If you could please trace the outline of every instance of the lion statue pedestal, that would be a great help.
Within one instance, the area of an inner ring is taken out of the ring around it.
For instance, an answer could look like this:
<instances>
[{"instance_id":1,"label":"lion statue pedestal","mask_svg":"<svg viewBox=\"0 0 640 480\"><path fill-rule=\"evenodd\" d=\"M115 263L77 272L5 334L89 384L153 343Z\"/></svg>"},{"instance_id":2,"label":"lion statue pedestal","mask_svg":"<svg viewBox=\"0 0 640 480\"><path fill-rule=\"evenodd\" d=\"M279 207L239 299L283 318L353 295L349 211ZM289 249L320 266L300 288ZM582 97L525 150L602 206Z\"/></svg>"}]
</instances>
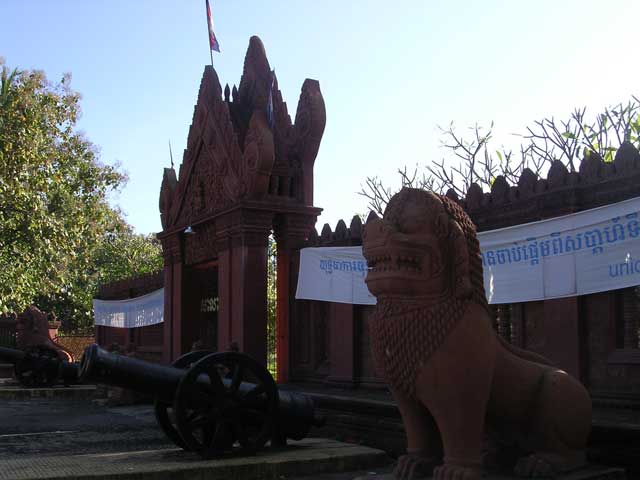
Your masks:
<instances>
[{"instance_id":1,"label":"lion statue pedestal","mask_svg":"<svg viewBox=\"0 0 640 480\"><path fill-rule=\"evenodd\" d=\"M540 356L511 346L494 333L485 296L481 258L474 224L458 205L446 197L416 189L404 188L390 200L383 217L368 222L363 233L363 252L369 266L366 284L378 302L370 325L374 360L378 371L389 384L402 416L408 443L407 454L400 458L392 479L414 479L422 475L433 475L436 480L478 480L488 462L510 463L515 474L522 477L554 476L586 466L585 447L590 432L592 411L590 396L582 384ZM493 457L487 453L486 434L511 447L509 455L498 450Z\"/></svg>"}]
</instances>

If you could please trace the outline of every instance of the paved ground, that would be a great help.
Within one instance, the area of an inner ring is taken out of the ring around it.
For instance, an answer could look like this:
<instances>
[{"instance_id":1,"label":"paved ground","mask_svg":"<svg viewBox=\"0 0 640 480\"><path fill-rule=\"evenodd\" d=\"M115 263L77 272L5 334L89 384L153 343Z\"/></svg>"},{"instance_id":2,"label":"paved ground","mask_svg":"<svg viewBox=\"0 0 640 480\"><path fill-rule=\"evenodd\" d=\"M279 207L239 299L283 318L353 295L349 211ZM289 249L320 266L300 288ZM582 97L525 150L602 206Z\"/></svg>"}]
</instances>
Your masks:
<instances>
[{"instance_id":1,"label":"paved ground","mask_svg":"<svg viewBox=\"0 0 640 480\"><path fill-rule=\"evenodd\" d=\"M148 471L153 478L235 478L219 461L205 462L198 457L176 449L174 444L166 438L157 425L151 405L108 407L86 400L35 397L27 400L0 400L0 479L63 478L87 478L93 475L122 475L128 472L138 476L141 471ZM237 478L265 478L319 480L347 480L359 475L365 475L373 469L361 470L370 464L368 458L377 458L370 465L387 464L386 468L375 468L375 472L388 471L388 459L381 452L355 445L339 444L335 442L313 440L311 446L307 444L292 448L278 454L268 453L248 459L235 459L231 463L262 465L254 468L259 476L248 476L247 470ZM333 474L321 473L322 468L352 471ZM283 455L288 463L282 463Z\"/></svg>"},{"instance_id":2,"label":"paved ground","mask_svg":"<svg viewBox=\"0 0 640 480\"><path fill-rule=\"evenodd\" d=\"M151 407L147 405L111 408L96 405L90 401L79 401L58 399L32 398L28 400L16 401L1 401L0 406L0 460L23 455L65 455L104 452L146 450L153 448L165 448L175 446L164 435L156 424Z\"/></svg>"},{"instance_id":3,"label":"paved ground","mask_svg":"<svg viewBox=\"0 0 640 480\"><path fill-rule=\"evenodd\" d=\"M115 459L122 458L121 452L139 452L133 455L140 459L149 458L152 463L160 463L167 466L167 455L179 463L191 462L197 468L205 462L175 449L175 445L165 437L156 423L151 405L141 405L114 407L99 405L87 399L49 398L36 396L21 400L0 398L0 479L19 478L55 478L48 475L54 471L62 474L58 478L80 478L80 475L66 474L65 465L73 463L94 473L93 462L101 464L108 458ZM363 470L331 474L315 473L311 476L304 476L308 473L304 463L293 469L286 467L286 474L278 474L279 480L349 480L359 475L366 475L368 471L388 472L391 466L387 460L381 469L379 460L375 467ZM329 450L319 455L326 460L336 453L343 454L347 448L356 455L366 452L353 444L342 447L328 444L321 447ZM30 476L29 472L39 464L40 477ZM625 438L607 440L621 448L615 440L623 443ZM368 464L360 463L345 468L356 469ZM162 459L154 457L155 452L164 452ZM129 467L128 462L112 468ZM183 469L183 473L190 475L195 471L188 471ZM156 471L152 478L161 478Z\"/></svg>"},{"instance_id":4,"label":"paved ground","mask_svg":"<svg viewBox=\"0 0 640 480\"><path fill-rule=\"evenodd\" d=\"M196 455L175 448L134 452L35 457L23 456L3 461L0 465L0 479L27 480L81 479L104 480L117 478L122 480L151 478L155 480L219 479L230 480L257 480L294 479L303 474L313 475L309 479L319 480L318 474L334 471L355 471L366 466L377 466L387 461L384 452L365 447L323 439L306 439L299 442L294 442L285 449L278 451L267 449L254 456L244 457L231 457L205 461ZM354 478L354 473L345 478Z\"/></svg>"}]
</instances>

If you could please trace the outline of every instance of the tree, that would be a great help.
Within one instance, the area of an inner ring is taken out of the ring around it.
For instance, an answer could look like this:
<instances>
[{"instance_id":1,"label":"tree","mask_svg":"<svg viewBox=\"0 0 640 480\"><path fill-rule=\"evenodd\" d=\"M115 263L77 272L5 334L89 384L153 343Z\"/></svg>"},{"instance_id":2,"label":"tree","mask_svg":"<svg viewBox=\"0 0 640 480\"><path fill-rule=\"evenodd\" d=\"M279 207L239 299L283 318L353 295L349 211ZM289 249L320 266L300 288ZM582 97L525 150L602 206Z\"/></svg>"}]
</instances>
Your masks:
<instances>
[{"instance_id":1,"label":"tree","mask_svg":"<svg viewBox=\"0 0 640 480\"><path fill-rule=\"evenodd\" d=\"M0 312L19 311L35 301L59 314L60 300L66 299L61 306L78 305L68 312L62 312L70 326L75 322L84 325L91 310L90 300L99 279L112 279L123 266L108 265L103 254L115 237L124 243L120 246L147 253L117 211L108 205L107 196L122 186L127 178L116 167L100 163L94 145L75 129L80 112L80 95L70 88L70 76L66 74L58 84L49 83L42 71L21 71L9 69L0 58L0 221ZM121 250L112 249L115 261L121 261L125 253ZM157 265L157 252L153 251L152 265Z\"/></svg>"},{"instance_id":2,"label":"tree","mask_svg":"<svg viewBox=\"0 0 640 480\"><path fill-rule=\"evenodd\" d=\"M154 234L147 235L134 233L129 225L121 220L119 224L99 237L86 253L78 257L84 260L72 269L72 276L67 287L54 294L39 297L36 302L46 310L55 311L62 324L62 330L85 333L93 329L92 301L100 285L124 279L159 272L163 267L162 249L160 243Z\"/></svg>"},{"instance_id":3,"label":"tree","mask_svg":"<svg viewBox=\"0 0 640 480\"><path fill-rule=\"evenodd\" d=\"M626 141L638 147L640 139L640 100L634 96L625 104L621 103L606 108L591 121L586 118L586 108L578 108L565 120L557 120L553 117L536 121L520 136L523 140L517 152L500 147L494 150L491 145L494 125L484 128L477 124L470 128L471 136L465 136L458 133L452 122L446 129L439 127L443 136L442 145L451 156L439 161L432 161L421 174L417 165L411 173L406 166L398 170L402 186L428 189L441 193L451 190L463 198L471 184L475 183L486 190L490 189L496 177L503 176L509 184L516 184L524 169L529 169L537 176L544 174L554 161L559 160L572 172L577 171L581 157L595 155L611 163L619 146ZM372 210L380 215L396 190L387 186L377 177L367 177L359 193L367 199Z\"/></svg>"}]
</instances>

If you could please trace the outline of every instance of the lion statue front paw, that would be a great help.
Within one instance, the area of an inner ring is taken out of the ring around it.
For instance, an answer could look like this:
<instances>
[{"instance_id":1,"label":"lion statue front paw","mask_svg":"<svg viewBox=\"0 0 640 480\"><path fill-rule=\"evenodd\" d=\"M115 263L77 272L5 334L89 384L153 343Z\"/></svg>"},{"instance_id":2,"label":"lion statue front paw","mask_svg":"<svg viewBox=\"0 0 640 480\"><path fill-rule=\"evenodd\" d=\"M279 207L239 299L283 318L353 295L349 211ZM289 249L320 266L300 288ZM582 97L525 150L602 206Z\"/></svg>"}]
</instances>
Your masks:
<instances>
[{"instance_id":1,"label":"lion statue front paw","mask_svg":"<svg viewBox=\"0 0 640 480\"><path fill-rule=\"evenodd\" d=\"M434 480L479 480L482 473L480 466L470 466L451 464L445 464L435 468L434 473Z\"/></svg>"},{"instance_id":2,"label":"lion statue front paw","mask_svg":"<svg viewBox=\"0 0 640 480\"><path fill-rule=\"evenodd\" d=\"M435 468L440 463L437 458L430 456L426 456L416 453L409 453L399 457L398 462L393 472L395 480L419 480L424 478L428 478L432 476Z\"/></svg>"}]
</instances>

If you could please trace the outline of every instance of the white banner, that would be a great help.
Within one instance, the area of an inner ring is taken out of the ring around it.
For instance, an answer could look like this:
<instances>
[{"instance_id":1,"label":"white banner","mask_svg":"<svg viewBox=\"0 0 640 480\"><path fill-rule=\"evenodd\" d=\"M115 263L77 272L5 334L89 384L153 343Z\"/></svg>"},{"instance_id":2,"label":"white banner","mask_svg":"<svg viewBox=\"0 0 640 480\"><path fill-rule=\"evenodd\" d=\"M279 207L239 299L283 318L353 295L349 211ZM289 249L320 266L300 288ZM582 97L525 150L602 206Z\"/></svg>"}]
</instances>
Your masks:
<instances>
[{"instance_id":1,"label":"white banner","mask_svg":"<svg viewBox=\"0 0 640 480\"><path fill-rule=\"evenodd\" d=\"M164 300L164 289L160 289L151 293L131 299L110 301L93 299L95 325L102 326L124 328L134 328L147 326L157 324L163 322Z\"/></svg>"},{"instance_id":2,"label":"white banner","mask_svg":"<svg viewBox=\"0 0 640 480\"><path fill-rule=\"evenodd\" d=\"M485 289L489 303L512 303L565 297L606 291L640 285L640 197L626 201L551 219L484 232L478 234L482 254ZM376 299L367 291L364 281L366 266L361 247L342 247L338 248L308 248L301 251L300 273L296 298L300 298L363 304L374 304Z\"/></svg>"},{"instance_id":3,"label":"white banner","mask_svg":"<svg viewBox=\"0 0 640 480\"><path fill-rule=\"evenodd\" d=\"M640 284L640 197L626 201L547 220L484 232L478 235L482 252L485 288L489 303L508 303L566 297L606 291L633 286Z\"/></svg>"},{"instance_id":4,"label":"white banner","mask_svg":"<svg viewBox=\"0 0 640 480\"><path fill-rule=\"evenodd\" d=\"M367 271L367 265L362 253L362 247L326 247L322 248L303 248L300 253L300 268L297 289L296 298L328 301L342 303L365 304L372 305L376 304L376 299L368 290L364 281Z\"/></svg>"}]
</instances>

